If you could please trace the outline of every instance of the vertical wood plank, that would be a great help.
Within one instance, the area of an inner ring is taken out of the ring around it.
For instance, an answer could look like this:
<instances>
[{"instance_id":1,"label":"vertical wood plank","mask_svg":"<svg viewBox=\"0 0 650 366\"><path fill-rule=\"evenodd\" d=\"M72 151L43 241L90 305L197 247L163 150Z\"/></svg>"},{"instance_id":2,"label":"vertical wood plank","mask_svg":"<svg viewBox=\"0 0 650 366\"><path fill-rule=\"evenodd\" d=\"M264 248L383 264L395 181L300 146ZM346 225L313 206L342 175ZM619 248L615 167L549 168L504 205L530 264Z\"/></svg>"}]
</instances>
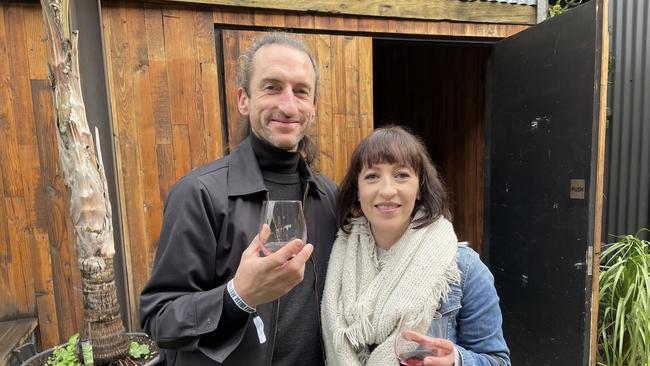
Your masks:
<instances>
[{"instance_id":1,"label":"vertical wood plank","mask_svg":"<svg viewBox=\"0 0 650 366\"><path fill-rule=\"evenodd\" d=\"M8 220L10 241L12 244L13 263L14 269L10 274L13 285L15 295L18 300L18 310L20 314L26 314L33 313L34 309L33 284L33 279L31 275L31 257L27 247L28 243L26 234L29 230L26 217L25 208L25 203L23 197L9 197L5 199L5 204Z\"/></svg>"},{"instance_id":2,"label":"vertical wood plank","mask_svg":"<svg viewBox=\"0 0 650 366\"><path fill-rule=\"evenodd\" d=\"M24 14L23 7L19 5L9 6L6 13L7 19L6 35L9 47L7 53L10 61L9 66L12 77L13 109L17 119L16 121L20 121L20 128L16 129L17 135L17 141L21 144L35 144L35 137L33 133L35 129L31 103L31 95L29 83L29 64L27 55L25 31Z\"/></svg>"},{"instance_id":3,"label":"vertical wood plank","mask_svg":"<svg viewBox=\"0 0 650 366\"><path fill-rule=\"evenodd\" d=\"M358 87L359 93L359 105L360 123L361 131L360 138L364 138L372 131L373 127L373 60L372 39L368 37L364 37L358 39L358 57L359 83Z\"/></svg>"},{"instance_id":4,"label":"vertical wood plank","mask_svg":"<svg viewBox=\"0 0 650 366\"><path fill-rule=\"evenodd\" d=\"M346 138L347 130L345 127L345 114L336 113L333 115L334 131L334 140L340 142L336 144L335 159L335 173L333 179L339 184L343 179L347 170L348 163Z\"/></svg>"},{"instance_id":5,"label":"vertical wood plank","mask_svg":"<svg viewBox=\"0 0 650 366\"><path fill-rule=\"evenodd\" d=\"M239 124L239 114L237 106L236 93L237 87L236 78L237 58L240 54L239 47L239 31L222 30L224 74L225 78L224 84L226 105L226 115L228 128L229 144L229 151L232 151L235 147L237 132Z\"/></svg>"},{"instance_id":6,"label":"vertical wood plank","mask_svg":"<svg viewBox=\"0 0 650 366\"><path fill-rule=\"evenodd\" d=\"M125 29L128 43L124 56L126 57L125 82L131 96L127 118L122 119L118 129L120 136L120 148L123 157L129 157L117 163L122 167L124 204L122 208L123 226L129 225L129 229L125 233L125 256L130 265L127 282L131 288L129 292L129 302L132 309L138 309L140 287L148 277L146 269L150 260L145 214L145 194L147 185L144 180L145 175L151 173L144 170L145 164L149 167L156 167L156 163L145 156L146 152L152 152L149 145L153 140L154 133L153 108L149 92L151 88L148 72L148 47L146 33L145 12L142 4L136 6L127 6L121 18L127 23Z\"/></svg>"},{"instance_id":7,"label":"vertical wood plank","mask_svg":"<svg viewBox=\"0 0 650 366\"><path fill-rule=\"evenodd\" d=\"M156 127L156 142L167 144L172 142L170 102L169 97L165 47L162 11L159 7L147 6L145 9L145 23L147 47L149 62L149 77L151 85L150 93L154 109L154 119Z\"/></svg>"},{"instance_id":8,"label":"vertical wood plank","mask_svg":"<svg viewBox=\"0 0 650 366\"><path fill-rule=\"evenodd\" d=\"M0 318L8 318L14 314L18 313L18 301L12 281L13 276L10 276L13 271L13 264L12 251L9 234L9 229L7 219L7 211L5 207L5 200L4 189L0 189L0 194L0 281L0 298L4 299L0 303ZM0 179L0 188L2 188L3 179ZM2 11L2 6L0 6L0 14Z\"/></svg>"},{"instance_id":9,"label":"vertical wood plank","mask_svg":"<svg viewBox=\"0 0 650 366\"><path fill-rule=\"evenodd\" d=\"M312 49L319 65L320 76L319 95L317 103L317 114L318 136L320 152L320 167L322 174L333 178L335 174L335 141L333 131L332 92L332 61L331 36L325 35L318 35L316 41L316 46Z\"/></svg>"},{"instance_id":10,"label":"vertical wood plank","mask_svg":"<svg viewBox=\"0 0 650 366\"><path fill-rule=\"evenodd\" d=\"M6 222L7 214L5 208L4 202L5 198L4 189L4 179L0 179L0 266L7 263L11 262L11 246L9 241L7 221ZM0 314L3 314L1 310L0 309ZM8 297L4 297L2 298L8 299Z\"/></svg>"},{"instance_id":11,"label":"vertical wood plank","mask_svg":"<svg viewBox=\"0 0 650 366\"><path fill-rule=\"evenodd\" d=\"M200 51L200 72L202 116L204 120L204 126L203 137L205 140L206 152L203 164L223 156L223 136L221 116L221 103L218 76L217 60L215 38L214 24L211 15L207 10L202 9L197 12L199 32L199 36L197 46Z\"/></svg>"},{"instance_id":12,"label":"vertical wood plank","mask_svg":"<svg viewBox=\"0 0 650 366\"><path fill-rule=\"evenodd\" d=\"M30 238L30 250L34 255L34 264L33 268L34 284L34 289L37 311L39 331L42 347L52 347L59 343L58 328L58 316L56 306L55 295L53 285L53 275L50 261L49 242L49 238L47 232L39 228L34 231Z\"/></svg>"},{"instance_id":13,"label":"vertical wood plank","mask_svg":"<svg viewBox=\"0 0 650 366\"><path fill-rule=\"evenodd\" d=\"M45 210L45 198L41 187L43 186L41 177L40 160L38 153L38 145L19 145L19 154L21 161L22 178L24 186L24 192L25 212L26 220L25 224L29 231L39 228L46 228L48 220ZM33 264L38 265L38 263Z\"/></svg>"},{"instance_id":14,"label":"vertical wood plank","mask_svg":"<svg viewBox=\"0 0 650 366\"><path fill-rule=\"evenodd\" d=\"M346 95L345 84L346 80L345 76L346 70L346 62L344 44L344 38L341 36L333 37L332 46L332 58L333 62L332 69L333 76L332 77L332 110L335 115L340 114L345 115L347 109L346 102Z\"/></svg>"},{"instance_id":15,"label":"vertical wood plank","mask_svg":"<svg viewBox=\"0 0 650 366\"><path fill-rule=\"evenodd\" d=\"M33 260L34 291L36 298L37 313L39 320L39 331L42 347L50 347L59 343L59 326L54 287L54 276L52 272L52 261L50 257L50 249L49 224L51 219L48 215L48 203L46 177L43 173L43 165L49 164L43 161L44 155L48 160L58 159L58 154L54 156L48 156L41 153L44 149L41 144L45 142L56 147L56 141L45 141L39 138L37 146L24 146L21 154L29 166L30 185L31 189L26 187L25 191L29 193L27 200L30 219L34 231L30 237L30 249L34 256ZM50 88L46 80L33 80L31 84L33 112L36 121L40 120L44 123L55 124ZM74 304L73 300L68 304Z\"/></svg>"},{"instance_id":16,"label":"vertical wood plank","mask_svg":"<svg viewBox=\"0 0 650 366\"><path fill-rule=\"evenodd\" d=\"M158 161L162 164L159 166L160 182L160 196L166 198L173 184L176 180L175 175L176 168L175 167L173 145L171 144L159 144L156 146L156 150Z\"/></svg>"},{"instance_id":17,"label":"vertical wood plank","mask_svg":"<svg viewBox=\"0 0 650 366\"><path fill-rule=\"evenodd\" d=\"M192 93L192 84L188 83L192 71L186 57L192 52L190 36L184 27L183 12L177 8L169 7L162 10L168 74L168 84L167 89L169 90L171 119L172 125L177 124L188 124L188 106L184 97L187 93Z\"/></svg>"},{"instance_id":18,"label":"vertical wood plank","mask_svg":"<svg viewBox=\"0 0 650 366\"><path fill-rule=\"evenodd\" d=\"M102 10L106 33L106 50L109 73L109 87L112 109L115 151L117 162L117 170L119 185L119 200L122 211L122 221L125 265L127 273L128 299L129 307L134 310L137 306L134 284L140 273L137 258L140 239L142 223L142 210L143 202L141 194L140 165L141 157L138 150L138 133L134 124L137 112L143 110L140 104L140 96L135 89L142 78L147 57L146 48L142 49L143 37L141 24L129 24L129 20L134 18L133 12L142 12L141 5L129 6L124 3ZM138 33L133 40L130 36L130 32ZM150 118L150 116L142 116L139 118ZM135 212L132 208L139 208ZM144 111L148 108L145 104ZM138 59L144 62L139 63Z\"/></svg>"},{"instance_id":19,"label":"vertical wood plank","mask_svg":"<svg viewBox=\"0 0 650 366\"><path fill-rule=\"evenodd\" d=\"M11 43L10 32L14 27L11 26L11 17L15 10L11 11L14 6L9 6L3 5L3 10L0 14L0 100L3 100L0 104L0 140L4 144L0 151L0 171L4 185L4 194L8 197L21 197L23 194L23 186L20 177L20 173L18 149L18 139L16 129L15 96L12 90L17 88L12 85L18 84L14 78L11 67L11 49L17 46Z\"/></svg>"},{"instance_id":20,"label":"vertical wood plank","mask_svg":"<svg viewBox=\"0 0 650 366\"><path fill-rule=\"evenodd\" d=\"M45 65L49 59L46 44L46 36L44 32L44 22L41 9L39 4L24 4L24 31L26 38L26 43L29 67L29 80L43 80L47 79L47 68Z\"/></svg>"},{"instance_id":21,"label":"vertical wood plank","mask_svg":"<svg viewBox=\"0 0 650 366\"><path fill-rule=\"evenodd\" d=\"M210 61L210 56L215 53L209 51L214 49L214 42L206 44L204 40L209 39L215 40L212 34L212 28L206 22L200 11L200 10L184 12L185 26L186 29L193 29L191 38L192 50L192 54L196 56L188 61L189 67L193 72L189 77L192 83L191 93L189 93L186 100L186 104L190 105L188 120L188 127L191 158L191 167L195 168L207 163L206 128L206 124L205 117L203 113L203 88L201 71L203 62Z\"/></svg>"},{"instance_id":22,"label":"vertical wood plank","mask_svg":"<svg viewBox=\"0 0 650 366\"><path fill-rule=\"evenodd\" d=\"M218 85L217 64L205 63L201 65L201 73L203 89L202 97L203 101L203 114L206 122L207 156L207 160L210 161L223 157L223 138L221 114L220 112L223 107L221 103L220 91Z\"/></svg>"},{"instance_id":23,"label":"vertical wood plank","mask_svg":"<svg viewBox=\"0 0 650 366\"><path fill-rule=\"evenodd\" d=\"M345 75L344 79L345 103L346 125L349 128L355 128L360 126L359 115L359 61L357 49L357 38L345 36L343 40L343 48L345 63Z\"/></svg>"},{"instance_id":24,"label":"vertical wood plank","mask_svg":"<svg viewBox=\"0 0 650 366\"><path fill-rule=\"evenodd\" d=\"M214 32L214 26L211 14L209 11L203 9L199 9L194 12L194 21L196 41L197 59L198 63L216 63L215 33Z\"/></svg>"},{"instance_id":25,"label":"vertical wood plank","mask_svg":"<svg viewBox=\"0 0 650 366\"><path fill-rule=\"evenodd\" d=\"M189 135L188 129L186 125L173 125L173 146L175 169L175 180L178 180L191 170Z\"/></svg>"},{"instance_id":26,"label":"vertical wood plank","mask_svg":"<svg viewBox=\"0 0 650 366\"><path fill-rule=\"evenodd\" d=\"M134 115L129 120L129 124L119 130L125 132L129 141L133 139L133 145L126 148L135 153L134 159L128 159L122 163L128 171L124 176L127 186L123 188L127 206L125 206L129 224L129 235L127 257L131 262L127 264L128 282L130 286L128 300L131 308L137 308L139 304L139 292L149 276L147 271L153 258L155 247L153 243L159 232L160 218L151 211L163 209L159 194L158 181L157 157L155 152L156 136L155 108L152 101L148 35L146 20L146 9L142 7L133 7L128 10L126 21L130 41L129 60L134 93L133 110ZM153 221L148 220L153 215ZM138 324L132 324L136 329ZM161 51L157 49L154 53Z\"/></svg>"}]
</instances>

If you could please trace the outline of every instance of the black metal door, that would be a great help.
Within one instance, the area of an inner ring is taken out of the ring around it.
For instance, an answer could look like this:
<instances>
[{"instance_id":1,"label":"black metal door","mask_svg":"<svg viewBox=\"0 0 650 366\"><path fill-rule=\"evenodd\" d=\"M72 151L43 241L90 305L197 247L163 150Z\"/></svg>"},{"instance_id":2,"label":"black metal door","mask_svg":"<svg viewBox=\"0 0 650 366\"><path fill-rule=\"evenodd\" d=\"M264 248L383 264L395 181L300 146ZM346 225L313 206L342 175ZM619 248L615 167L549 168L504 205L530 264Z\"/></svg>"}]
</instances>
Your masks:
<instances>
[{"instance_id":1,"label":"black metal door","mask_svg":"<svg viewBox=\"0 0 650 366\"><path fill-rule=\"evenodd\" d=\"M488 67L487 155L488 163L486 218L486 236L490 268L494 274L504 316L504 331L511 350L514 365L587 365L589 352L590 311L592 287L586 257L592 243L596 210L595 202L596 158L600 92L601 23L600 2L592 1L495 44Z\"/></svg>"}]
</instances>

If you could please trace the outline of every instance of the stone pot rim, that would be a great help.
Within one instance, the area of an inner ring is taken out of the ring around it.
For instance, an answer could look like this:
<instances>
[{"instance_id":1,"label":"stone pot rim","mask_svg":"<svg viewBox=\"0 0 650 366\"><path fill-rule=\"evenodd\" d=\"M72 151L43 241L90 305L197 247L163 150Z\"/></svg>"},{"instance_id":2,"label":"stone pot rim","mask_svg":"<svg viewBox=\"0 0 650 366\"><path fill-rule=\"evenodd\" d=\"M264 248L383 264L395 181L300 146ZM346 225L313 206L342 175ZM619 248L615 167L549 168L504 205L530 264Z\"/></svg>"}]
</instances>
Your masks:
<instances>
[{"instance_id":1,"label":"stone pot rim","mask_svg":"<svg viewBox=\"0 0 650 366\"><path fill-rule=\"evenodd\" d=\"M46 354L51 354L55 347L52 347L37 353L30 357L20 364L20 366L35 366L30 363ZM160 360L160 353L146 363L142 366L153 366L157 364ZM146 333L140 332L126 332L127 335L132 336L141 336L150 337ZM63 345L66 343L62 344Z\"/></svg>"}]
</instances>

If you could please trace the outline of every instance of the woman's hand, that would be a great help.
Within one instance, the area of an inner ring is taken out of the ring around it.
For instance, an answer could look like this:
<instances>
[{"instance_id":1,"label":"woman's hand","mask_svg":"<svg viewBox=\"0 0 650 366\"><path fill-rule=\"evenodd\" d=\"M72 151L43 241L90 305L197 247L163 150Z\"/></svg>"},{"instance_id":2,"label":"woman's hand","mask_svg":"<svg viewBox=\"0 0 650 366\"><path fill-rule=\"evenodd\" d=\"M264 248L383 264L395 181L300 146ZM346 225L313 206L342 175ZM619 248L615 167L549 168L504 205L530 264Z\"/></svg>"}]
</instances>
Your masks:
<instances>
[{"instance_id":1,"label":"woman's hand","mask_svg":"<svg viewBox=\"0 0 650 366\"><path fill-rule=\"evenodd\" d=\"M423 361L424 366L453 366L455 361L454 344L448 340L440 338L434 338L412 331L405 331L401 334L406 338L410 339L420 344L424 348L433 352L437 356L427 356Z\"/></svg>"}]
</instances>

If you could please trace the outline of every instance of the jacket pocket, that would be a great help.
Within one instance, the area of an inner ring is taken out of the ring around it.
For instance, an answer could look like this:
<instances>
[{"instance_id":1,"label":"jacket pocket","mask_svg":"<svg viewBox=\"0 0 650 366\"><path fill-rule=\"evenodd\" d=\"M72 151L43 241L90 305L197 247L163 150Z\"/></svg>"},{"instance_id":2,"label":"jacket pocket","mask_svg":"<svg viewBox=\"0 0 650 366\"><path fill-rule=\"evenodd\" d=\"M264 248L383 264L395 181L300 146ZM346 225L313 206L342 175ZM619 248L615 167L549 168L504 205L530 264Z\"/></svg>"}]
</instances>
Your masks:
<instances>
[{"instance_id":1,"label":"jacket pocket","mask_svg":"<svg viewBox=\"0 0 650 366\"><path fill-rule=\"evenodd\" d=\"M446 301L440 305L437 310L441 315L441 320L445 338L453 342L456 342L457 335L456 334L456 322L458 313L461 307L461 291L460 287L456 285L452 285L451 290Z\"/></svg>"}]
</instances>

